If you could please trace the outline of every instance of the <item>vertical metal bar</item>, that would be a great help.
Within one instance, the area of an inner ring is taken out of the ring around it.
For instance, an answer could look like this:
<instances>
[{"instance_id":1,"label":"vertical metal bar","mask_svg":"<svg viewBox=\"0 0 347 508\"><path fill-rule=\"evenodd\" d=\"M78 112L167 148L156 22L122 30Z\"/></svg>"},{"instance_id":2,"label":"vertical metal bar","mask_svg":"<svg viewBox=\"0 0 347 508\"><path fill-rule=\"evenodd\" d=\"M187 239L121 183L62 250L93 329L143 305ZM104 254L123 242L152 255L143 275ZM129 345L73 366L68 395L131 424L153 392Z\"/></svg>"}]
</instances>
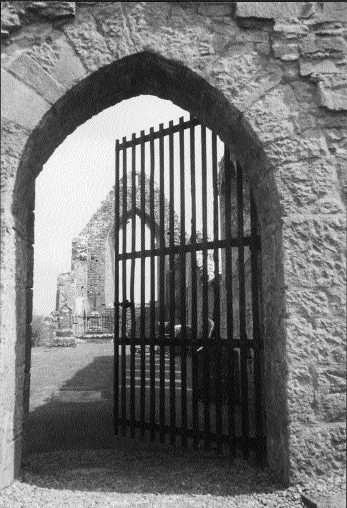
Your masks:
<instances>
[{"instance_id":1,"label":"vertical metal bar","mask_svg":"<svg viewBox=\"0 0 347 508\"><path fill-rule=\"evenodd\" d=\"M170 268L170 316L169 321L170 325L170 342L174 341L175 337L174 329L175 321L175 261L173 249L175 241L174 220L174 146L173 125L173 121L169 121L169 173L170 187L169 191L170 197L170 252L169 256ZM176 439L175 435L176 431L176 404L175 381L175 346L170 345L170 440L171 444L175 445Z\"/></svg>"},{"instance_id":2,"label":"vertical metal bar","mask_svg":"<svg viewBox=\"0 0 347 508\"><path fill-rule=\"evenodd\" d=\"M216 340L216 348L214 372L216 411L216 430L217 452L221 452L222 444L222 380L225 384L224 373L222 370L221 355L225 355L225 350L222 351L222 341L220 331L220 291L219 268L219 250L217 244L219 233L219 217L218 194L218 175L217 171L218 167L217 156L217 137L215 133L212 133L212 168L213 190L213 224L214 248L214 265L215 269L214 278L214 308L213 313L215 340Z\"/></svg>"},{"instance_id":3,"label":"vertical metal bar","mask_svg":"<svg viewBox=\"0 0 347 508\"><path fill-rule=\"evenodd\" d=\"M155 325L155 258L154 254L155 244L155 232L154 203L154 179L155 163L154 140L154 129L153 126L150 130L150 200L151 240L150 271L150 411L151 431L150 436L151 440L155 440L155 347L154 349L156 328Z\"/></svg>"},{"instance_id":4,"label":"vertical metal bar","mask_svg":"<svg viewBox=\"0 0 347 508\"><path fill-rule=\"evenodd\" d=\"M203 256L203 264L202 279L203 283L202 306L203 339L206 343L204 350L204 388L205 392L204 409L205 450L209 450L210 446L210 355L210 348L208 344L208 282L207 259L207 175L206 146L206 128L203 124L201 127L201 153L202 175L202 224L203 248L202 252Z\"/></svg>"},{"instance_id":5,"label":"vertical metal bar","mask_svg":"<svg viewBox=\"0 0 347 508\"><path fill-rule=\"evenodd\" d=\"M181 415L182 445L183 447L187 446L187 351L186 342L187 338L186 327L186 265L185 242L185 164L184 141L184 117L179 118L180 129L179 133L180 155L180 221L181 225L180 236L180 307L181 333L181 339L182 343L181 350Z\"/></svg>"},{"instance_id":6,"label":"vertical metal bar","mask_svg":"<svg viewBox=\"0 0 347 508\"><path fill-rule=\"evenodd\" d=\"M159 330L160 341L164 339L165 333L164 323L165 319L165 309L164 305L165 301L165 254L164 256L165 240L164 191L164 136L163 132L164 128L163 124L160 124L159 129L160 133L159 142L159 169L160 173L159 178L160 205L160 233L159 238L160 246L159 287L159 292L160 312L159 317L160 321ZM161 344L160 349L160 400L159 404L160 434L160 442L165 443L165 348Z\"/></svg>"},{"instance_id":7,"label":"vertical metal bar","mask_svg":"<svg viewBox=\"0 0 347 508\"><path fill-rule=\"evenodd\" d=\"M251 191L250 194L251 233L251 263L252 285L252 312L253 332L254 354L254 378L255 400L255 416L256 438L256 457L259 464L265 458L265 442L262 412L262 390L261 367L262 341L259 314L259 291L258 254L260 248L257 229L258 223L257 212L255 202Z\"/></svg>"},{"instance_id":8,"label":"vertical metal bar","mask_svg":"<svg viewBox=\"0 0 347 508\"><path fill-rule=\"evenodd\" d=\"M196 192L195 169L195 129L194 125L191 125L190 130L190 158L191 180L191 266L191 306L192 312L191 319L192 341L197 341L197 269L196 246ZM198 353L195 348L193 348L192 357L192 387L193 391L192 400L193 438L193 445L194 449L198 449L199 443L199 405L198 392L199 388L198 369L198 357L203 353ZM190 118L191 122L194 118L191 114Z\"/></svg>"},{"instance_id":9,"label":"vertical metal bar","mask_svg":"<svg viewBox=\"0 0 347 508\"><path fill-rule=\"evenodd\" d=\"M125 304L126 298L126 260L123 258L122 267L122 298L123 302L122 311L122 418L123 422L122 431L122 435L126 436L126 426L125 422L126 418L126 347L125 343L126 333L126 308ZM127 227L127 153L125 147L123 150L123 190L122 188L123 196L122 218L123 234L123 247L122 252L125 253L127 245L126 239ZM126 137L123 137L123 143L126 143Z\"/></svg>"},{"instance_id":10,"label":"vertical metal bar","mask_svg":"<svg viewBox=\"0 0 347 508\"><path fill-rule=\"evenodd\" d=\"M119 201L120 198L119 194L119 179L120 175L119 166L119 140L116 141L115 160L115 212L114 241L115 254L114 277L114 424L115 434L118 435L119 404L119 263L118 259L119 253Z\"/></svg>"},{"instance_id":11,"label":"vertical metal bar","mask_svg":"<svg viewBox=\"0 0 347 508\"><path fill-rule=\"evenodd\" d=\"M141 343L141 376L140 399L140 437L143 441L145 438L145 409L146 387L146 373L145 350L145 282L145 259L144 255L145 247L145 219L144 215L145 207L145 143L145 132L141 130L141 169L140 167L141 175L141 210L143 215L141 219L141 285L140 289L141 307L140 329Z\"/></svg>"},{"instance_id":12,"label":"vertical metal bar","mask_svg":"<svg viewBox=\"0 0 347 508\"><path fill-rule=\"evenodd\" d=\"M241 366L241 385L242 407L242 416L243 454L244 458L248 458L249 454L249 419L248 396L248 370L247 366L248 350L246 328L246 306L245 283L244 256L244 235L243 212L243 177L241 165L237 162L237 212L238 234L238 251L239 285L239 294L240 332Z\"/></svg>"},{"instance_id":13,"label":"vertical metal bar","mask_svg":"<svg viewBox=\"0 0 347 508\"><path fill-rule=\"evenodd\" d=\"M232 268L231 227L231 174L232 166L230 150L225 146L224 157L225 200L225 238L226 242L225 255L225 279L227 330L227 337L228 343L226 352L228 357L228 370L227 377L229 389L228 392L228 419L229 441L228 440L230 455L234 458L236 450L235 435L235 413L234 409L235 391L233 372L233 349L232 345L233 337L233 301L232 278Z\"/></svg>"},{"instance_id":14,"label":"vertical metal bar","mask_svg":"<svg viewBox=\"0 0 347 508\"><path fill-rule=\"evenodd\" d=\"M134 303L135 299L134 293L135 279L135 258L132 258L131 263L130 288L131 316L131 339L132 341L130 351L130 416L131 424L130 431L131 437L135 438L135 307ZM136 216L135 212L136 206L136 184L135 179L136 157L136 135L135 132L132 136L132 185L131 190L132 214L131 212L132 220L132 253L134 253L136 249Z\"/></svg>"}]
</instances>

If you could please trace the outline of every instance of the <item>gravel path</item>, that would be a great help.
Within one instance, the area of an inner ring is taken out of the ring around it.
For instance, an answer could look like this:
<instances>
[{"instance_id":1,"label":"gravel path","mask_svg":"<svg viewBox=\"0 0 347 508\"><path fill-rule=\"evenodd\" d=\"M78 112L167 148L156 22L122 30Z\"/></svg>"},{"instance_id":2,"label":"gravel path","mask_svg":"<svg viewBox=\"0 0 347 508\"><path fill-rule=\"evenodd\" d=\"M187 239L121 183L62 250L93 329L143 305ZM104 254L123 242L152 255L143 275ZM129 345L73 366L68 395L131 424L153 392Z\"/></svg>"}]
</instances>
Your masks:
<instances>
[{"instance_id":1,"label":"gravel path","mask_svg":"<svg viewBox=\"0 0 347 508\"><path fill-rule=\"evenodd\" d=\"M322 493L326 491L343 493L343 479L337 479L326 482L322 480L314 485L298 486L285 489L278 484L267 470L252 467L245 461L238 459L231 465L228 458L209 456L201 452L174 450L158 445L139 443L124 438L116 450L70 451L30 455L23 468L22 479L0 493L0 508L87 508L91 507L184 508L219 508L302 507L301 492L315 491Z\"/></svg>"},{"instance_id":2,"label":"gravel path","mask_svg":"<svg viewBox=\"0 0 347 508\"><path fill-rule=\"evenodd\" d=\"M241 507L301 507L300 495L297 489L284 490L272 480L268 472L252 468L242 460L237 460L233 466L229 466L228 459L205 457L198 453L186 453L165 449L161 449L156 446L133 446L125 440L122 448L115 453L109 450L100 451L60 452L32 455L23 470L22 481L18 481L0 495L0 506L9 508L70 507L76 508L100 506L104 507L133 506L138 508L147 507Z\"/></svg>"}]
</instances>

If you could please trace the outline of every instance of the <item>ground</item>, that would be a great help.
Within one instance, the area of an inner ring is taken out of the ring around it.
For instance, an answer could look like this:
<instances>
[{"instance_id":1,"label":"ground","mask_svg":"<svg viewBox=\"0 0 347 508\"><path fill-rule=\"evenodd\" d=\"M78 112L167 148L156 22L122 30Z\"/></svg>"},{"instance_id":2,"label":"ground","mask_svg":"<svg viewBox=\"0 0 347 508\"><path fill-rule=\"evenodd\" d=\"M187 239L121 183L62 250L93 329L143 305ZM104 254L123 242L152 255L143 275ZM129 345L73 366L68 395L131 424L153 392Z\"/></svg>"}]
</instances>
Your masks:
<instances>
[{"instance_id":1,"label":"ground","mask_svg":"<svg viewBox=\"0 0 347 508\"><path fill-rule=\"evenodd\" d=\"M269 507L302 507L300 492L309 490L309 486L298 486L285 489L274 478L268 469L255 467L240 459L230 462L229 457L218 457L212 452L196 451L176 449L156 443L142 442L123 437L113 435L111 384L112 387L113 347L111 343L79 343L76 348L33 348L31 399L30 414L27 423L27 455L24 462L21 479L0 493L0 508L81 507L179 507L210 508L229 507L248 508ZM325 491L328 487L342 493L339 484L333 485L322 481L318 490ZM340 507L338 499L332 507Z\"/></svg>"}]
</instances>

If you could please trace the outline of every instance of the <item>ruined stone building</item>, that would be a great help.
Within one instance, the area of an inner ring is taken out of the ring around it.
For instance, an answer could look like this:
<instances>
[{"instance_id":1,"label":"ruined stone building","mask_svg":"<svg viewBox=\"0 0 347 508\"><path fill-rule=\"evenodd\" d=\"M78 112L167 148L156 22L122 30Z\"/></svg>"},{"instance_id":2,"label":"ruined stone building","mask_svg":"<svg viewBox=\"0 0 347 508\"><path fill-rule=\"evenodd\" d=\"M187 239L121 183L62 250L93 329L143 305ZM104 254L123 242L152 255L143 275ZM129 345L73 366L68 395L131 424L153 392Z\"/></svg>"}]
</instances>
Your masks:
<instances>
[{"instance_id":1,"label":"ruined stone building","mask_svg":"<svg viewBox=\"0 0 347 508\"><path fill-rule=\"evenodd\" d=\"M59 274L57 284L56 311L67 305L71 308L75 335L82 335L86 333L113 333L113 319L115 292L115 272L114 268L115 258L115 227L114 223L115 205L115 192L113 188L78 237L72 240L71 272ZM141 174L136 174L136 205L134 214L146 223L150 231L154 230L155 242L158 243L160 192L158 186L154 186L154 224L150 219L149 178L145 175L145 196L146 210L142 213L141 208L142 185ZM202 255L197 254L197 300L199 321L198 326L198 336L202 333L202 282L201 269L203 263ZM175 309L175 323L179 323L182 304L180 294L180 256L176 254L175 263L175 294L177 294ZM208 251L209 308L209 316L213 315L213 287L215 272L213 261L213 252ZM185 305L187 309L187 325L191 323L191 256L187 254L186 284L188 297ZM169 319L168 310L170 303L170 287L169 264L168 256L164 260L165 296L166 319ZM126 212L121 211L122 221L130 222L133 216L133 211L130 204L132 194L131 175L128 175L127 184L128 208ZM170 206L168 199L164 196L165 231L169 232ZM180 226L180 220L175 214L175 242L179 244ZM221 269L221 284L225 284L225 270ZM222 220L225 214L223 201L220 212ZM159 284L159 262L157 268L157 284ZM120 182L120 193L122 192L123 178ZM95 327L95 319L99 317L99 324ZM233 224L233 235L237 225ZM234 198L233 208L237 207ZM198 242L201 235L198 231ZM236 291L237 284L233 284Z\"/></svg>"},{"instance_id":2,"label":"ruined stone building","mask_svg":"<svg viewBox=\"0 0 347 508\"><path fill-rule=\"evenodd\" d=\"M54 150L80 125L107 108L142 94L169 100L193 115L220 137L245 170L258 212L261 249L258 274L262 285L261 324L263 343L261 352L262 404L266 434L266 457L270 468L287 484L311 477L341 475L345 467L346 214L347 42L347 10L345 2L2 2L2 67L1 74L2 130L1 203L0 486L7 486L20 474L23 445L23 423L29 408L31 353L35 180ZM112 192L73 245L72 270L60 280L67 298L79 313L112 303L112 279L104 275L112 271Z\"/></svg>"}]
</instances>

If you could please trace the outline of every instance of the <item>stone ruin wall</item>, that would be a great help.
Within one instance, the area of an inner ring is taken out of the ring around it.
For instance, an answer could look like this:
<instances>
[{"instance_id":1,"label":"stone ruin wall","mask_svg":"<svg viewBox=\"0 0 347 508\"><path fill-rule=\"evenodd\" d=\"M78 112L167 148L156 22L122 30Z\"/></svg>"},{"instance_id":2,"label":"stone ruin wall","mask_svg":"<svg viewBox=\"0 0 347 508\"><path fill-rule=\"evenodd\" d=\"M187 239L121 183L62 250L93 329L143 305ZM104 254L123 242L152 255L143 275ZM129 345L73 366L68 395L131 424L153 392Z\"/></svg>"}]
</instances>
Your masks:
<instances>
[{"instance_id":1,"label":"stone ruin wall","mask_svg":"<svg viewBox=\"0 0 347 508\"><path fill-rule=\"evenodd\" d=\"M59 306L66 302L73 308L73 312L81 316L84 310L87 314L93 310L101 312L104 305L108 306L113 305L114 297L114 227L115 205L115 192L114 187L77 238L72 240L72 251L71 272L59 275L58 280ZM129 173L127 179L127 213L123 215L123 179L120 180L120 224L122 228L122 217L132 218L132 187ZM156 230L160 221L159 211L160 207L160 194L159 189L155 184L154 189L154 228L157 244L159 240ZM151 230L150 217L150 196L149 178L145 175L145 206L144 221ZM136 188L135 216L141 216L141 179L139 178ZM164 196L164 226L165 232L169 231L169 218L170 206L168 201ZM180 223L178 218L175 214L174 223L175 244L179 241L180 229ZM165 242L168 237L165 233Z\"/></svg>"},{"instance_id":2,"label":"stone ruin wall","mask_svg":"<svg viewBox=\"0 0 347 508\"><path fill-rule=\"evenodd\" d=\"M268 456L271 466L287 482L313 475L333 474L345 469L345 346L346 328L345 295L346 197L347 193L346 162L346 46L347 10L344 2L2 2L2 116L1 333L0 394L12 394L0 400L0 444L2 485L7 485L19 473L22 441L22 422L27 409L30 380L30 350L27 346L30 333L32 308L35 178L54 149L79 125L101 110L129 97L123 90L130 90L130 94L149 93L169 99L198 116L224 136L245 163L257 197L262 228L263 307L265 336L264 353L265 406L268 425ZM87 91L92 99L86 102L80 98Z\"/></svg>"},{"instance_id":3,"label":"stone ruin wall","mask_svg":"<svg viewBox=\"0 0 347 508\"><path fill-rule=\"evenodd\" d=\"M83 316L84 310L87 314L94 309L94 305L96 302L96 308L99 312L105 302L104 292L105 280L105 244L107 236L114 222L114 189L112 189L97 211L96 211L78 237L72 240L71 272L59 275L58 280L58 286L61 296L59 299L59 306L66 302L73 310L77 315Z\"/></svg>"}]
</instances>

